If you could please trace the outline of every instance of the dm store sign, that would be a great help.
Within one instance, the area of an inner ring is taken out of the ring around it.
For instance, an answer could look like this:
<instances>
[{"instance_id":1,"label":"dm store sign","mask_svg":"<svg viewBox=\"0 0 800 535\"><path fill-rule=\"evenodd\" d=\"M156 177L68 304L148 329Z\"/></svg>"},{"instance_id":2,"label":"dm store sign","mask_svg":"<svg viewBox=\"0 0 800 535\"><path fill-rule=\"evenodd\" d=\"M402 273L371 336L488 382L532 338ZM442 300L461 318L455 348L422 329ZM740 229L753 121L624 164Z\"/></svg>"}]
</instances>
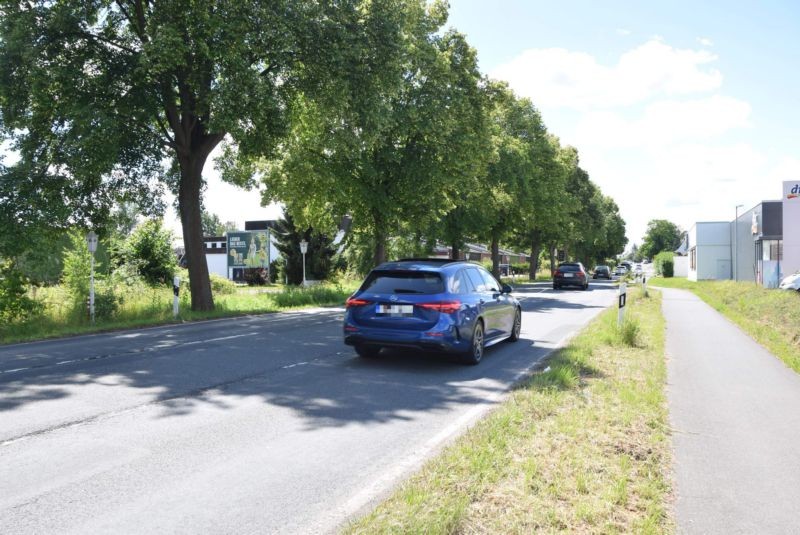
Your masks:
<instances>
[{"instance_id":1,"label":"dm store sign","mask_svg":"<svg viewBox=\"0 0 800 535\"><path fill-rule=\"evenodd\" d=\"M781 265L781 270L782 276L791 275L800 269L800 181L788 181L783 183L783 257Z\"/></svg>"}]
</instances>

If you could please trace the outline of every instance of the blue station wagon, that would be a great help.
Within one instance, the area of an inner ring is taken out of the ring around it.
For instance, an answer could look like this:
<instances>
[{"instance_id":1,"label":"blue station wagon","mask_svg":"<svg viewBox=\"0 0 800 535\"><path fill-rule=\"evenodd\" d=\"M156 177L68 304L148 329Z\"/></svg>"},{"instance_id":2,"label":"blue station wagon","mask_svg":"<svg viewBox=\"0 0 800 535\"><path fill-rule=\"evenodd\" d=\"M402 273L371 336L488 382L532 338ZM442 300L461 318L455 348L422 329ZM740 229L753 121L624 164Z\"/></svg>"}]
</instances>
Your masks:
<instances>
[{"instance_id":1,"label":"blue station wagon","mask_svg":"<svg viewBox=\"0 0 800 535\"><path fill-rule=\"evenodd\" d=\"M504 340L515 341L519 339L521 327L521 305L511 294L512 288L499 282L482 266L467 262L442 259L405 259L382 264L371 271L362 285L347 301L344 323L344 343L353 346L361 357L374 357L385 347L401 347L440 351L460 355L466 363L476 364L481 361L486 347Z\"/></svg>"}]
</instances>

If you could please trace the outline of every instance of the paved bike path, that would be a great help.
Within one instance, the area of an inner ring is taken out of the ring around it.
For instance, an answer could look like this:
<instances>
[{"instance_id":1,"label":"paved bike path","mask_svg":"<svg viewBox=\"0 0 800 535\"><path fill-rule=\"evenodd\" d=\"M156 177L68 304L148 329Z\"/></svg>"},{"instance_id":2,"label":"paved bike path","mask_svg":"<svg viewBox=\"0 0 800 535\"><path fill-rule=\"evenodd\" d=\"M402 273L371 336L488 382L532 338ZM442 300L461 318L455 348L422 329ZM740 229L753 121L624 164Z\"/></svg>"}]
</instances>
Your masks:
<instances>
[{"instance_id":1,"label":"paved bike path","mask_svg":"<svg viewBox=\"0 0 800 535\"><path fill-rule=\"evenodd\" d=\"M675 513L679 533L800 533L800 376L690 291L663 288L663 311L667 322L668 394L671 426L673 430L675 489L676 493Z\"/></svg>"}]
</instances>

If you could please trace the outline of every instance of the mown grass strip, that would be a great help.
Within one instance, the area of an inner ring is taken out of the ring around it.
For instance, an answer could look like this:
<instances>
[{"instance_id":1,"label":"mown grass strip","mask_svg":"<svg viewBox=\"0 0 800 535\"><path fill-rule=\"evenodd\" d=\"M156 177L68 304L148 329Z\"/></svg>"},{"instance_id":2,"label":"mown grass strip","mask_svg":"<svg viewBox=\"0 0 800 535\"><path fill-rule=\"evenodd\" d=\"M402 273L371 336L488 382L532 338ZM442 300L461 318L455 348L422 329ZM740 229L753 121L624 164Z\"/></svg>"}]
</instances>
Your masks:
<instances>
[{"instance_id":1,"label":"mown grass strip","mask_svg":"<svg viewBox=\"0 0 800 535\"><path fill-rule=\"evenodd\" d=\"M256 314L272 313L308 307L342 304L355 288L355 282L341 285L321 285L306 289L289 287L277 292L263 293L253 293L248 289L229 294L215 295L215 310L208 312L195 312L191 310L187 294L182 297L180 314L176 321L172 314L172 291L164 288L152 289L139 295L127 296L120 310L112 319L102 320L92 326L84 310L77 310L67 307L48 306L42 315L22 324L0 325L0 344L4 344L91 333L201 320Z\"/></svg>"},{"instance_id":2,"label":"mown grass strip","mask_svg":"<svg viewBox=\"0 0 800 535\"><path fill-rule=\"evenodd\" d=\"M691 291L738 326L794 370L800 373L800 296L798 292L767 289L751 282L717 281L690 281L684 278L658 278L650 279L650 284L661 287L685 289Z\"/></svg>"},{"instance_id":3,"label":"mown grass strip","mask_svg":"<svg viewBox=\"0 0 800 535\"><path fill-rule=\"evenodd\" d=\"M625 330L616 329L616 310L606 311L549 361L549 369L519 386L501 406L431 461L373 512L348 526L345 533L532 533L536 532L603 533L662 533L674 530L668 507L670 454L665 395L664 324L657 291L642 299L638 289L631 290L629 317L633 318ZM625 337L634 344L626 346Z\"/></svg>"}]
</instances>

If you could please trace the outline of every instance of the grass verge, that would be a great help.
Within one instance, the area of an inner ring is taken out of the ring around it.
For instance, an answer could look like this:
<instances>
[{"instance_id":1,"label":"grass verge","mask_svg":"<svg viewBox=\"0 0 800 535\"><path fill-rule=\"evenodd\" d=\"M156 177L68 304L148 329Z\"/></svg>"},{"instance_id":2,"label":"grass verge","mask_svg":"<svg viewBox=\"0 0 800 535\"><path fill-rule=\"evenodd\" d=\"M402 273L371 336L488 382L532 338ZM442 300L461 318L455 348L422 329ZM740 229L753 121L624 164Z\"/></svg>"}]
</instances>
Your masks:
<instances>
[{"instance_id":1,"label":"grass verge","mask_svg":"<svg viewBox=\"0 0 800 535\"><path fill-rule=\"evenodd\" d=\"M658 278L649 279L649 285L690 290L704 301L737 325L795 371L800 373L800 295L796 292L767 289L751 282L717 281L689 281L684 278Z\"/></svg>"},{"instance_id":2,"label":"grass verge","mask_svg":"<svg viewBox=\"0 0 800 535\"><path fill-rule=\"evenodd\" d=\"M4 344L105 331L150 326L180 322L255 314L271 313L306 307L342 304L358 285L354 281L335 285L320 285L305 289L287 287L279 291L255 293L249 288L243 288L228 294L215 295L215 310L208 312L195 312L191 310L187 291L181 294L180 316L176 319L172 314L172 290L165 288L153 288L126 296L118 310L112 318L99 321L94 325L89 322L84 310L74 310L61 288L50 288L49 295L39 297L45 304L45 310L43 314L27 322L0 326L0 344Z\"/></svg>"},{"instance_id":3,"label":"grass verge","mask_svg":"<svg viewBox=\"0 0 800 535\"><path fill-rule=\"evenodd\" d=\"M616 328L616 310L606 311L549 360L549 370L536 375L514 391L507 401L440 454L371 513L348 526L345 533L524 533L543 532L662 533L674 530L669 511L669 446L665 394L664 325L658 291L646 299L633 289L629 293L629 322L625 329Z\"/></svg>"}]
</instances>

